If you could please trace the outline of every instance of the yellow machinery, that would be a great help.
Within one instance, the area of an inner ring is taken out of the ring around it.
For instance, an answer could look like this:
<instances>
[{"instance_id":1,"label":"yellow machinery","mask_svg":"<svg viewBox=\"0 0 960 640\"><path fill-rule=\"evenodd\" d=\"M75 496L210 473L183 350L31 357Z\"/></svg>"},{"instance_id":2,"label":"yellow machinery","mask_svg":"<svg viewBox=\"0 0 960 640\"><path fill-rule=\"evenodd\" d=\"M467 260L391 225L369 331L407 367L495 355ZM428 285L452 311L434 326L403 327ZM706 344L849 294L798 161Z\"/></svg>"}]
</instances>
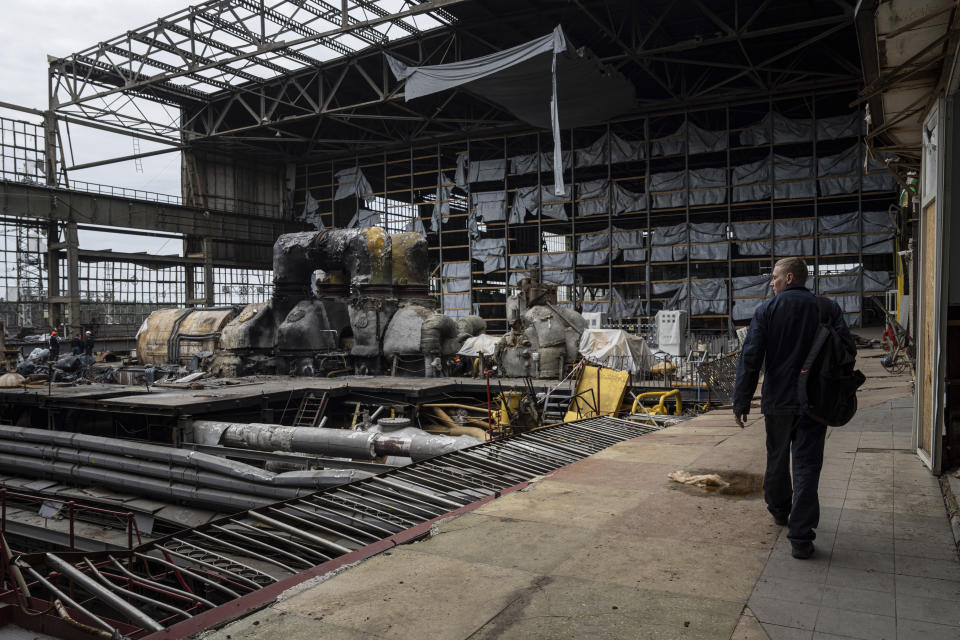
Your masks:
<instances>
[{"instance_id":1,"label":"yellow machinery","mask_svg":"<svg viewBox=\"0 0 960 640\"><path fill-rule=\"evenodd\" d=\"M587 365L583 367L578 379L576 387L567 412L564 418L564 422L602 415L617 415L623 402L630 376L629 372L606 368Z\"/></svg>"},{"instance_id":2,"label":"yellow machinery","mask_svg":"<svg viewBox=\"0 0 960 640\"><path fill-rule=\"evenodd\" d=\"M658 391L646 392L636 395L631 410L632 414L642 413L641 412L653 415L669 415L666 405L667 398L675 398L675 406L674 415L678 416L682 414L682 408L681 393L680 389L673 389L669 391ZM648 410L640 401L645 398L659 397L659 403Z\"/></svg>"}]
</instances>

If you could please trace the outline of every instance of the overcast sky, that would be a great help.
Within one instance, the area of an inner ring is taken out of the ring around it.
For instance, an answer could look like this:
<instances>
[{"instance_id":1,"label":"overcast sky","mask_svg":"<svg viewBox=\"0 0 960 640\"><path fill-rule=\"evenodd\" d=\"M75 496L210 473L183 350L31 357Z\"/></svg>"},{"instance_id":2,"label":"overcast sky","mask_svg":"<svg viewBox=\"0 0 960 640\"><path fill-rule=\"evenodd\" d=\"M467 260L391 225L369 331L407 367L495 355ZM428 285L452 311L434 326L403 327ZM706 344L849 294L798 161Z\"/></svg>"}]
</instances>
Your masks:
<instances>
[{"instance_id":1,"label":"overcast sky","mask_svg":"<svg viewBox=\"0 0 960 640\"><path fill-rule=\"evenodd\" d=\"M32 2L3 2L3 17L0 21L0 101L41 109L47 108L47 55L63 57L152 22L189 5L189 0L154 0L147 2L128 0L36 0ZM119 163L72 173L72 179L176 195L180 194L179 153L171 153L142 159L143 173L137 172L133 162ZM134 154L132 139L71 125L70 130L75 164ZM87 233L80 238L83 248L178 253L181 248L176 240L160 240L127 235ZM0 109L0 116L40 123L37 116ZM162 147L141 141L141 152Z\"/></svg>"}]
</instances>

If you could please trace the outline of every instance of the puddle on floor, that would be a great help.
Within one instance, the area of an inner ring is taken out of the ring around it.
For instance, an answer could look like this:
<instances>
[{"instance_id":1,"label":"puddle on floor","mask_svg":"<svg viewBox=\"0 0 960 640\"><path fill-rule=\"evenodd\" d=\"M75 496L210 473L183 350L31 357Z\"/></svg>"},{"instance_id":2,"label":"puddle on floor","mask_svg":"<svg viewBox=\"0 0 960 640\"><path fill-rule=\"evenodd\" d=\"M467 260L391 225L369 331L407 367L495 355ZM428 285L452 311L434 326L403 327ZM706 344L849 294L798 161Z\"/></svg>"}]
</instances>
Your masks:
<instances>
[{"instance_id":1,"label":"puddle on floor","mask_svg":"<svg viewBox=\"0 0 960 640\"><path fill-rule=\"evenodd\" d=\"M762 496L763 474L734 471L721 471L702 469L687 469L686 471L692 475L711 474L717 474L730 485L726 487L707 487L703 488L696 486L682 484L668 480L671 488L688 493L699 495L718 495L731 498L748 498Z\"/></svg>"}]
</instances>

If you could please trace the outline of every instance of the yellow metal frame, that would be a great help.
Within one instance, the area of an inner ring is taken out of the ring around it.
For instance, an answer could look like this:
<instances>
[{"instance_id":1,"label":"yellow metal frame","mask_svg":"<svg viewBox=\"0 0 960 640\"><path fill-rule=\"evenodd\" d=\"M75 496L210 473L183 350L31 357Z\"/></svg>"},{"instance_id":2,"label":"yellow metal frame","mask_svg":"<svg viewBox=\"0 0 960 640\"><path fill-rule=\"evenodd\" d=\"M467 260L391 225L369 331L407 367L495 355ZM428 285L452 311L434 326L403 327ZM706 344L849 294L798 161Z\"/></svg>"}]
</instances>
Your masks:
<instances>
[{"instance_id":1,"label":"yellow metal frame","mask_svg":"<svg viewBox=\"0 0 960 640\"><path fill-rule=\"evenodd\" d=\"M616 415L619 411L624 399L629 379L629 372L587 365L583 367L577 382L573 398L563 421L566 422L599 415Z\"/></svg>"},{"instance_id":2,"label":"yellow metal frame","mask_svg":"<svg viewBox=\"0 0 960 640\"><path fill-rule=\"evenodd\" d=\"M675 406L674 415L678 416L682 414L682 409L681 390L676 388L669 391L658 391L646 392L636 395L631 409L631 413L636 414L640 408L643 413L655 415L668 415L669 411L666 406L666 400L671 397L675 398ZM641 402L641 399L659 397L659 403L648 410Z\"/></svg>"}]
</instances>

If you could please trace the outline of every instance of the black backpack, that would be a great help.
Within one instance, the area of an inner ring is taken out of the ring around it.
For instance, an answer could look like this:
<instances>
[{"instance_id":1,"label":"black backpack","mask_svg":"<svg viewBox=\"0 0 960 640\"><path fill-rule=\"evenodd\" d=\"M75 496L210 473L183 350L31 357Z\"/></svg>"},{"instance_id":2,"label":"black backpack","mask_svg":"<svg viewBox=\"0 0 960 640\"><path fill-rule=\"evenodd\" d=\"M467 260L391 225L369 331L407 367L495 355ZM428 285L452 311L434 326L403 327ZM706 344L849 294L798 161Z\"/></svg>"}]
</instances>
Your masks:
<instances>
[{"instance_id":1,"label":"black backpack","mask_svg":"<svg viewBox=\"0 0 960 640\"><path fill-rule=\"evenodd\" d=\"M857 409L856 391L865 381L865 376L854 368L856 358L845 349L842 341L831 322L832 303L825 298L817 297L820 314L820 322L810 351L802 366L798 380L798 398L808 417L816 421L835 427L844 425L852 419Z\"/></svg>"}]
</instances>

